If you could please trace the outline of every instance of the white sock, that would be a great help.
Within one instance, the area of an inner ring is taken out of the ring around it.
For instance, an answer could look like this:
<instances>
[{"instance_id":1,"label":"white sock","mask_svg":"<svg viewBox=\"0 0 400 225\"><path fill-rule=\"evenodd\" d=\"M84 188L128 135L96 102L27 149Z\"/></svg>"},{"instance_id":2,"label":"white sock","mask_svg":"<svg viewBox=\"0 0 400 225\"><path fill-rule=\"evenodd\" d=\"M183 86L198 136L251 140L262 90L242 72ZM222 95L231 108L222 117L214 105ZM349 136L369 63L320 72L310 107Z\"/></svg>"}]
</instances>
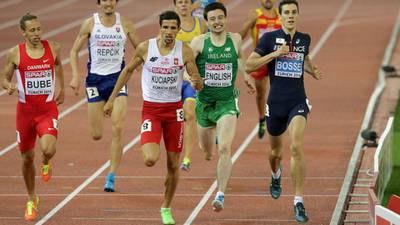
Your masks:
<instances>
[{"instance_id":1,"label":"white sock","mask_svg":"<svg viewBox=\"0 0 400 225\"><path fill-rule=\"evenodd\" d=\"M303 203L303 197L299 196L295 196L294 199L294 205L295 205L300 202Z\"/></svg>"},{"instance_id":2,"label":"white sock","mask_svg":"<svg viewBox=\"0 0 400 225\"><path fill-rule=\"evenodd\" d=\"M281 169L279 166L278 169L276 173L275 174L272 170L271 172L274 179L276 179L280 178L281 174Z\"/></svg>"}]
</instances>

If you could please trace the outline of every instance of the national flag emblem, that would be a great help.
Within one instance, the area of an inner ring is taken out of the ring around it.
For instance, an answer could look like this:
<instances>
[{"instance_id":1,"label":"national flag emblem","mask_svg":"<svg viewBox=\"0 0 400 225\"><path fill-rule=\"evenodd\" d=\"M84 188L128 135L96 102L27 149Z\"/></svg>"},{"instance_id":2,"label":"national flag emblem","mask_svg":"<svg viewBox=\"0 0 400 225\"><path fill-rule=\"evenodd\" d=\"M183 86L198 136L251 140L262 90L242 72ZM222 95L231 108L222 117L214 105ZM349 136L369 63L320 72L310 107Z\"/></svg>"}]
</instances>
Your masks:
<instances>
[{"instance_id":1,"label":"national flag emblem","mask_svg":"<svg viewBox=\"0 0 400 225\"><path fill-rule=\"evenodd\" d=\"M174 65L178 65L178 62L179 64L178 58L174 58Z\"/></svg>"},{"instance_id":2,"label":"national flag emblem","mask_svg":"<svg viewBox=\"0 0 400 225\"><path fill-rule=\"evenodd\" d=\"M116 31L119 32L120 32L120 27L116 27Z\"/></svg>"}]
</instances>

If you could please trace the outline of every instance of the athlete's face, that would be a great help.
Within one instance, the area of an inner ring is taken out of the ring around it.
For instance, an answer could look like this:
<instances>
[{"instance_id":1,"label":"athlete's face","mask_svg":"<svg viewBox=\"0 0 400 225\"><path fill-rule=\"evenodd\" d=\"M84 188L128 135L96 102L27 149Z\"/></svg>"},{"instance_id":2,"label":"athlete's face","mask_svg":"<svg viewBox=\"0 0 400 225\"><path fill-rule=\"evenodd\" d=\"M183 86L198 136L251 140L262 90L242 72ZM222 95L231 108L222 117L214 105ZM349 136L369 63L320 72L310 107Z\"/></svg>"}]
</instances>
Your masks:
<instances>
[{"instance_id":1,"label":"athlete's face","mask_svg":"<svg viewBox=\"0 0 400 225\"><path fill-rule=\"evenodd\" d=\"M99 8L101 12L107 15L113 15L115 13L117 1L115 0L100 0Z\"/></svg>"},{"instance_id":2,"label":"athlete's face","mask_svg":"<svg viewBox=\"0 0 400 225\"><path fill-rule=\"evenodd\" d=\"M216 33L221 33L224 31L225 31L226 18L224 13L221 9L217 9L208 12L207 15L208 20L207 21L208 26L211 32Z\"/></svg>"},{"instance_id":3,"label":"athlete's face","mask_svg":"<svg viewBox=\"0 0 400 225\"><path fill-rule=\"evenodd\" d=\"M191 14L191 0L176 0L175 9L175 10L178 14L182 16L186 16Z\"/></svg>"},{"instance_id":4,"label":"athlete's face","mask_svg":"<svg viewBox=\"0 0 400 225\"><path fill-rule=\"evenodd\" d=\"M264 8L268 10L272 9L276 0L261 0L261 3Z\"/></svg>"},{"instance_id":5,"label":"athlete's face","mask_svg":"<svg viewBox=\"0 0 400 225\"><path fill-rule=\"evenodd\" d=\"M179 31L178 23L177 20L163 20L160 28L160 32L163 43L167 45L173 44L176 36Z\"/></svg>"},{"instance_id":6,"label":"athlete's face","mask_svg":"<svg viewBox=\"0 0 400 225\"><path fill-rule=\"evenodd\" d=\"M299 16L299 14L297 6L294 4L285 4L287 5L283 5L282 8L281 19L283 27L289 30L297 29L296 28Z\"/></svg>"},{"instance_id":7,"label":"athlete's face","mask_svg":"<svg viewBox=\"0 0 400 225\"><path fill-rule=\"evenodd\" d=\"M34 45L40 44L41 40L42 31L40 22L36 19L31 20L25 21L25 25L26 27L25 31L22 31L22 33L26 40L27 41Z\"/></svg>"}]
</instances>

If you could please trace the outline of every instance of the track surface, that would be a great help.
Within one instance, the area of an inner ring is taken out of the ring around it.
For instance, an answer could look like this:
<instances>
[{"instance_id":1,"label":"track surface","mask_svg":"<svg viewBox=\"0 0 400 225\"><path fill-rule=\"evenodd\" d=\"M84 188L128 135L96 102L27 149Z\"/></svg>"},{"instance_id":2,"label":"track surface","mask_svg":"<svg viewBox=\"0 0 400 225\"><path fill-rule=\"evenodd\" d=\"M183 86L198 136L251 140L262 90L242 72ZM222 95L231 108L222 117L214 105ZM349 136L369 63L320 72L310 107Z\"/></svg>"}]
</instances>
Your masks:
<instances>
[{"instance_id":1,"label":"track surface","mask_svg":"<svg viewBox=\"0 0 400 225\"><path fill-rule=\"evenodd\" d=\"M329 1L307 0L300 3L301 20L299 30L312 34L312 48L321 40L322 47L314 51L315 61L324 73L324 80L318 81L306 77L307 92L313 106L305 137L305 151L307 167L305 187L305 204L311 220L308 224L329 224L367 103L376 81L377 72L398 13L400 2L393 0L380 1L366 0L337 0ZM111 136L110 121L106 121L103 140L97 142L91 141L87 123L87 111L85 103L80 105L62 118L57 153L54 159L54 176L49 184L44 184L39 177L36 184L37 192L41 198L39 223L56 224L160 224L159 209L163 198L165 167L165 154L154 168L146 168L143 162L138 142L141 102L140 75L136 72L130 83L129 108L123 138L125 144L131 143L123 159L116 182L117 193L104 193L102 189L109 153L109 147ZM295 224L292 207L293 195L289 171L289 152L286 146L283 163L283 196L278 200L274 200L267 194L270 174L267 162L267 141L257 139L252 132L257 123L254 96L248 96L240 78L237 85L243 90L239 101L242 114L238 123L238 130L233 147L233 153L241 146L242 154L237 153L237 157L226 197L225 210L220 213L212 212L207 194L215 179L216 157L210 162L204 161L201 151L194 150L192 170L188 173L183 172L173 204L173 212L178 225L186 222L194 224ZM4 64L4 51L22 40L17 27L18 17L28 10L39 15L46 35L62 44L62 58L66 60L79 27L79 21L91 15L97 8L95 1L21 0L6 4L9 0L0 3L0 65ZM21 175L19 151L15 148L0 155L0 224L24 224L23 214L26 198L26 192ZM139 36L142 40L158 35L158 13L165 8L166 0L149 0L144 3L140 0L120 0L118 11L136 24ZM15 110L16 96L1 95L0 100L0 152L15 142ZM237 32L250 9L258 7L260 1L236 0L227 0L229 29ZM66 90L66 101L60 108L60 113L70 108L84 98L83 92L79 97L73 96L72 91ZM65 61L66 85L70 81L71 73L69 63ZM80 59L81 70L83 76L87 54ZM344 13L337 24L332 24L339 13ZM327 36L322 36L331 25L333 29ZM40 164L40 155L37 149L36 163ZM128 48L128 60L133 49ZM251 50L249 46L245 51L247 56ZM207 203L203 206L199 205L202 199ZM76 188L85 183L81 191ZM67 201L59 205L68 196Z\"/></svg>"}]
</instances>

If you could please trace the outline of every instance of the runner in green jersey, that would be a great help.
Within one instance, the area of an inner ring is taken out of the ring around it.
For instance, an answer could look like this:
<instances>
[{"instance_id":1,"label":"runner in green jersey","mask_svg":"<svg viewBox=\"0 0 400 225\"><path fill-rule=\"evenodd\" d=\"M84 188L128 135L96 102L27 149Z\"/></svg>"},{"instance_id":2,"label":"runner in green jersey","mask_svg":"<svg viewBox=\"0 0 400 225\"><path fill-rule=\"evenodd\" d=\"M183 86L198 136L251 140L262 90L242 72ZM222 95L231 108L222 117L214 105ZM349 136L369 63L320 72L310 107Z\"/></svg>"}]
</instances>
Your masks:
<instances>
[{"instance_id":1,"label":"runner in green jersey","mask_svg":"<svg viewBox=\"0 0 400 225\"><path fill-rule=\"evenodd\" d=\"M200 147L206 154L206 159L210 161L215 142L215 137L217 132L218 144L218 151L219 157L217 169L217 175L218 191L212 205L215 212L221 211L224 207L224 195L231 172L232 167L231 156L231 145L235 134L237 117L239 113L237 102L238 95L234 85L236 80L237 72L238 68L240 68L247 84L252 92L254 92L254 86L250 83L248 74L244 72L240 49L242 40L240 35L236 33L229 33L225 31L226 17L226 9L222 3L212 3L205 7L204 17L207 22L210 32L194 38L191 44L199 71L204 81L204 88L198 92L196 103L196 114L198 125L198 130Z\"/></svg>"}]
</instances>

